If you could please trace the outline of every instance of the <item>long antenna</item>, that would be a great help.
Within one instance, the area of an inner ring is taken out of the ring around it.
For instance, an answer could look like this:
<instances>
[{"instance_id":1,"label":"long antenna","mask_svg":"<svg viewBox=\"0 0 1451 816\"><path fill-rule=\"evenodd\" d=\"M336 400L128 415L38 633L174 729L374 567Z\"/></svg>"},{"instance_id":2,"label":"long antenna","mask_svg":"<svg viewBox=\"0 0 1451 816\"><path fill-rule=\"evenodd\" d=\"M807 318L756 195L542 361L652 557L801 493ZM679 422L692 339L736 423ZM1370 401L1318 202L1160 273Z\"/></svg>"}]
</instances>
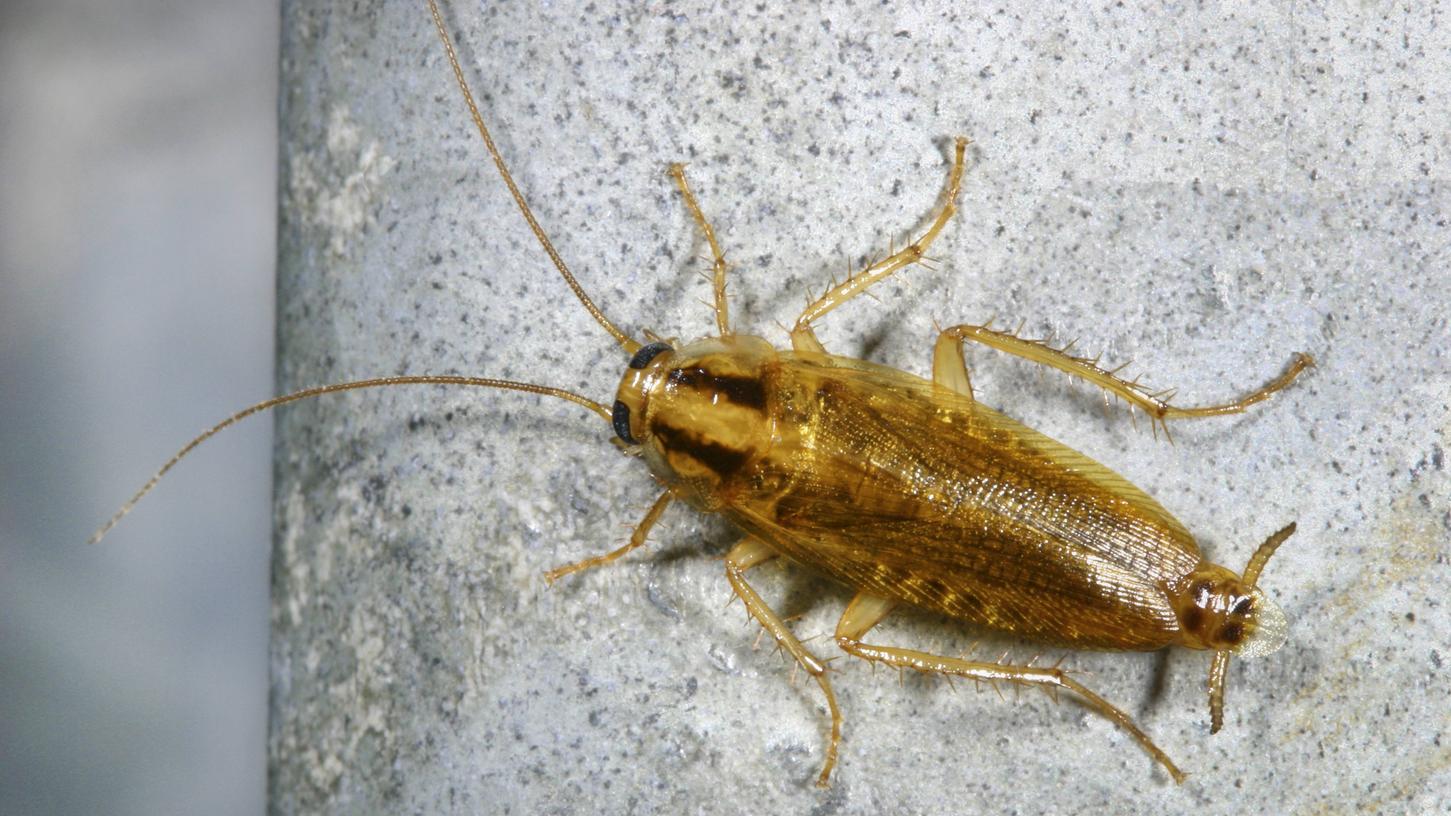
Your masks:
<instances>
[{"instance_id":1,"label":"long antenna","mask_svg":"<svg viewBox=\"0 0 1451 816\"><path fill-rule=\"evenodd\" d=\"M612 420L612 412L600 404L569 391L535 384L486 378L440 375L426 375L378 378L320 386L269 399L241 410L210 428L187 443L161 467L139 491L90 537L88 544L96 544L129 513L177 463L203 442L228 427L254 414L296 401L338 392L374 387L417 384L459 385L507 389L561 398L592 410L607 422Z\"/></svg>"},{"instance_id":2,"label":"long antenna","mask_svg":"<svg viewBox=\"0 0 1451 816\"><path fill-rule=\"evenodd\" d=\"M533 215L532 211L513 179L485 124L457 58L452 39L447 31L436 0L428 0L431 13L457 82L475 124L495 165L518 207L538 241L575 295L594 319L622 346L627 354L632 354L642 346L617 328L592 301L572 274Z\"/></svg>"}]
</instances>

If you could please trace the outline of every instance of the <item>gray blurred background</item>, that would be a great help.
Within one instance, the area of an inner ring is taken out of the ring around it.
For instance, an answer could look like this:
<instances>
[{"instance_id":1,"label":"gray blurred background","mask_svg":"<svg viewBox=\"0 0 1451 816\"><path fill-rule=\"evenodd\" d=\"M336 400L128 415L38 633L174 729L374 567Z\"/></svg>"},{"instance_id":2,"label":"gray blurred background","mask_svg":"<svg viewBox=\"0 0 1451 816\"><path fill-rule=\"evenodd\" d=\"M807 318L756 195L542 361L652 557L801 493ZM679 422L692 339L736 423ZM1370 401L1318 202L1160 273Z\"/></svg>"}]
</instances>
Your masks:
<instances>
[{"instance_id":1,"label":"gray blurred background","mask_svg":"<svg viewBox=\"0 0 1451 816\"><path fill-rule=\"evenodd\" d=\"M264 807L270 419L264 417L217 440L183 467L100 547L86 548L84 540L186 437L236 408L272 393L277 53L278 10L273 3L117 1L8 2L0 6L0 530L0 813L256 813Z\"/></svg>"}]
</instances>

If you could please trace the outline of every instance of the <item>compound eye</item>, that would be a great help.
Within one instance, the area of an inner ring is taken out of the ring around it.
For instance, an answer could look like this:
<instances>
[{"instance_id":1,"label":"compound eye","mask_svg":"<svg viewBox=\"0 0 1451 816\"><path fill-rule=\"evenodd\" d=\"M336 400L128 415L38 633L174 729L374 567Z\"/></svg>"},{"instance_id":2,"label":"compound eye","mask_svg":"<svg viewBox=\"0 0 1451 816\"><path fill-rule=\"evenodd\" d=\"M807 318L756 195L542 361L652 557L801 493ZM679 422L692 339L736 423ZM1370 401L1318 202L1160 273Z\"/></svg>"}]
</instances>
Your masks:
<instances>
[{"instance_id":1,"label":"compound eye","mask_svg":"<svg viewBox=\"0 0 1451 816\"><path fill-rule=\"evenodd\" d=\"M613 428L618 437L627 444L636 445L641 444L630 434L630 412L628 407L623 401L616 401L613 406L612 417Z\"/></svg>"},{"instance_id":2,"label":"compound eye","mask_svg":"<svg viewBox=\"0 0 1451 816\"><path fill-rule=\"evenodd\" d=\"M629 362L629 368L638 370L644 368L656 357L663 352L671 349L670 345L664 342L655 342L644 346L637 350ZM620 409L617 404L616 409L617 416Z\"/></svg>"}]
</instances>

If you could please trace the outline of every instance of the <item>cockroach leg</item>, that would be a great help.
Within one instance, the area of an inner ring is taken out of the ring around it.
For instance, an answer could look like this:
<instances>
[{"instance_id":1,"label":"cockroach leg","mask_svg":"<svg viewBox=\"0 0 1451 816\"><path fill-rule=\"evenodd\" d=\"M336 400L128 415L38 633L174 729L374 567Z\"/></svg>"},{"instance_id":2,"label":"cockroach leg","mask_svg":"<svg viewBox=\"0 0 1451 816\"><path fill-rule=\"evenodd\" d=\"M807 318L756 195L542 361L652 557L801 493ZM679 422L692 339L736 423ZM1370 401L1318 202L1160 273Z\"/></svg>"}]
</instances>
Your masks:
<instances>
[{"instance_id":1,"label":"cockroach leg","mask_svg":"<svg viewBox=\"0 0 1451 816\"><path fill-rule=\"evenodd\" d=\"M713 257L713 272L712 276L715 314L718 332L722 336L732 335L729 324L728 305L726 291L726 278L727 264L712 227L706 218L686 180L683 164L676 163L671 165L669 172L680 190L688 209L704 236L711 250Z\"/></svg>"},{"instance_id":2,"label":"cockroach leg","mask_svg":"<svg viewBox=\"0 0 1451 816\"><path fill-rule=\"evenodd\" d=\"M835 286L809 304L797 320L791 332L793 348L798 351L825 352L812 330L812 324L831 311L866 291L871 286L907 266L922 261L926 251L956 211L956 202L965 165L966 138L960 137L955 141L953 165L948 178L945 201L929 227L923 235L903 248L874 263Z\"/></svg>"},{"instance_id":3,"label":"cockroach leg","mask_svg":"<svg viewBox=\"0 0 1451 816\"><path fill-rule=\"evenodd\" d=\"M945 329L942 336L977 342L987 346L1064 372L1098 386L1141 409L1156 422L1161 423L1169 419L1197 418L1241 413L1251 405L1263 401L1290 384L1305 369L1314 365L1313 357L1304 353L1295 353L1290 364L1279 376L1255 391L1223 404L1182 408L1170 405L1166 399L1172 392L1152 392L1136 381L1126 380L1116 375L1115 371L1099 367L1097 359L1074 356L1063 349L1056 349L1040 341L1022 338L984 326L961 325ZM940 348L945 339L938 339Z\"/></svg>"},{"instance_id":4,"label":"cockroach leg","mask_svg":"<svg viewBox=\"0 0 1451 816\"><path fill-rule=\"evenodd\" d=\"M651 529L672 500L671 494L667 492L661 495L651 507L633 533L629 542L614 551L601 555L595 556L570 564L547 571L544 576L547 582L551 584L565 576L591 568L604 565L614 561L643 545Z\"/></svg>"},{"instance_id":5,"label":"cockroach leg","mask_svg":"<svg viewBox=\"0 0 1451 816\"><path fill-rule=\"evenodd\" d=\"M972 399L973 395L970 379L963 355L961 340L947 333L942 333L934 345L933 368L933 383Z\"/></svg>"},{"instance_id":6,"label":"cockroach leg","mask_svg":"<svg viewBox=\"0 0 1451 816\"><path fill-rule=\"evenodd\" d=\"M827 354L826 350L815 335L813 329L808 325L803 326L799 323L796 328L791 330L790 335L793 350L797 352L808 352L820 354Z\"/></svg>"},{"instance_id":7,"label":"cockroach leg","mask_svg":"<svg viewBox=\"0 0 1451 816\"><path fill-rule=\"evenodd\" d=\"M859 639L891 611L894 602L866 593L860 593L850 602L836 629L837 644L846 652L866 660L921 672L963 677L994 684L1001 682L1040 687L1051 693L1061 688L1071 691L1092 708L1134 737L1147 752L1166 769L1178 784L1186 777L1160 748L1124 713L1058 668L1038 668L944 657L914 650L865 644Z\"/></svg>"},{"instance_id":8,"label":"cockroach leg","mask_svg":"<svg viewBox=\"0 0 1451 816\"><path fill-rule=\"evenodd\" d=\"M771 634L778 644L794 657L799 665L817 681L825 695L831 717L831 732L822 769L817 780L817 786L825 787L836 762L843 719L826 672L826 664L807 650L789 629L779 615L769 607L745 579L744 573L752 567L776 557L777 553L758 540L747 538L735 546L725 557L726 574L733 590L744 603L750 614Z\"/></svg>"}]
</instances>

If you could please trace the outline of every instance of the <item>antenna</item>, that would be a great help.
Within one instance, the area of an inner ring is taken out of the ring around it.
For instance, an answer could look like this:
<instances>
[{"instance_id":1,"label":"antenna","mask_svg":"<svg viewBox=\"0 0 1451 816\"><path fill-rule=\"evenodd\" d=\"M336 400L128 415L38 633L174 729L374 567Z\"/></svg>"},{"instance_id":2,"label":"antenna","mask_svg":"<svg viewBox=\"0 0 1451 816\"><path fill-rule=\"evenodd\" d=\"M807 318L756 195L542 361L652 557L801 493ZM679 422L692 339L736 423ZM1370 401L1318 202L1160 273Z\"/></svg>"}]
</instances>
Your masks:
<instances>
[{"instance_id":1,"label":"antenna","mask_svg":"<svg viewBox=\"0 0 1451 816\"><path fill-rule=\"evenodd\" d=\"M104 524L88 539L88 544L96 544L134 508L176 464L202 443L224 429L252 415L296 401L338 392L375 387L418 384L458 385L507 389L561 398L592 410L607 422L612 420L612 413L602 405L577 394L560 389L528 383L486 378L440 375L425 375L378 378L320 386L269 399L241 410L203 432L185 445L175 454Z\"/></svg>"},{"instance_id":2,"label":"antenna","mask_svg":"<svg viewBox=\"0 0 1451 816\"><path fill-rule=\"evenodd\" d=\"M623 348L627 354L634 354L642 345L618 329L594 303L579 284L537 221L531 209L513 179L485 124L459 63L452 40L447 31L436 0L427 0L433 19L455 77L477 129L482 137L488 152L515 202L536 238L565 281L589 313Z\"/></svg>"}]
</instances>

